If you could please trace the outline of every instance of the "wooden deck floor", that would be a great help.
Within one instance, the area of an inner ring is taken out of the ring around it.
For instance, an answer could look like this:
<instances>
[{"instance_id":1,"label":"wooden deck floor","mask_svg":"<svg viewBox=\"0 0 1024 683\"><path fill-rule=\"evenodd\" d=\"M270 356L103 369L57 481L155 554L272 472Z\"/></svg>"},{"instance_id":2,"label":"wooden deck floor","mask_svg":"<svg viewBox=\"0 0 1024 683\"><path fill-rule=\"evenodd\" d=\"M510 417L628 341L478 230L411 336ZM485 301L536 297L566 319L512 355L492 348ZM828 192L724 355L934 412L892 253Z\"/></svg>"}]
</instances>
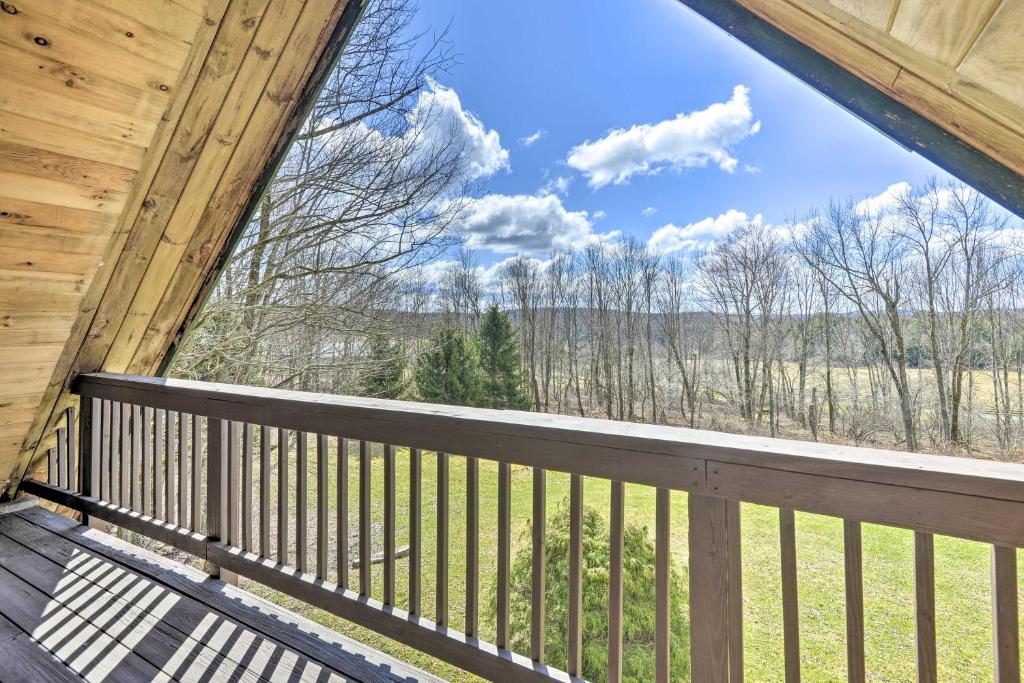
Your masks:
<instances>
[{"instance_id":1,"label":"wooden deck floor","mask_svg":"<svg viewBox=\"0 0 1024 683\"><path fill-rule=\"evenodd\" d=\"M34 507L0 515L0 681L129 681L152 680L210 681L413 681L437 679L235 587L208 578L205 574L43 509Z\"/></svg>"}]
</instances>

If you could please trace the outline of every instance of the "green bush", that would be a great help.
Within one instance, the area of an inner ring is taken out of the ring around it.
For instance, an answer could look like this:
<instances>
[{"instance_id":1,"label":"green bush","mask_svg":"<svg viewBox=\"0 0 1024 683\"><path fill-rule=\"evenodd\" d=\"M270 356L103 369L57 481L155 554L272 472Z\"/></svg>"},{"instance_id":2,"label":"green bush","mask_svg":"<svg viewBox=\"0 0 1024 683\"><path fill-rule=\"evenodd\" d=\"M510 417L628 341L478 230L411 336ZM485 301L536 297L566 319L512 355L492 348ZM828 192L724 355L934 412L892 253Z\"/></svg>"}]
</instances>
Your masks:
<instances>
[{"instance_id":1,"label":"green bush","mask_svg":"<svg viewBox=\"0 0 1024 683\"><path fill-rule=\"evenodd\" d=\"M627 525L624 535L623 679L633 681L654 680L655 612L655 549L647 528L639 525ZM599 513L591 507L585 507L583 517L583 649L582 676L591 681L606 681L608 624L609 536ZM546 582L545 661L554 666L565 669L567 661L569 548L569 507L566 499L548 519L546 544ZM530 542L525 540L514 559L510 579L510 649L525 655L529 654L530 640L532 556ZM688 620L685 609L688 602L682 573L673 568L671 580L671 663L673 680L686 680L690 676ZM489 604L492 618L497 606L494 599Z\"/></svg>"}]
</instances>

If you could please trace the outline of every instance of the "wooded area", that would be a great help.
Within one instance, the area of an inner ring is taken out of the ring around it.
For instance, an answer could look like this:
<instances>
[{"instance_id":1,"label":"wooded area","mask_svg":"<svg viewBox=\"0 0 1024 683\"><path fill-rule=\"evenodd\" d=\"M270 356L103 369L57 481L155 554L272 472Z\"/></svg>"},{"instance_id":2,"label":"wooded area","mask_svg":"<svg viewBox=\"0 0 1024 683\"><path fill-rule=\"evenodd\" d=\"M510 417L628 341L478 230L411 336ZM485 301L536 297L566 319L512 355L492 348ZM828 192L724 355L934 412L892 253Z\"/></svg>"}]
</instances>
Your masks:
<instances>
[{"instance_id":1,"label":"wooded area","mask_svg":"<svg viewBox=\"0 0 1024 683\"><path fill-rule=\"evenodd\" d=\"M181 377L308 390L520 407L543 411L722 430L1014 458L1024 423L1024 352L1019 279L1022 262L1019 221L966 185L933 181L871 200L825 197L784 226L752 222L723 235L709 247L666 253L630 237L594 241L541 259L526 253L485 270L465 247L439 277L433 264L455 249L461 236L453 228L472 209L473 177L465 150L449 122L420 95L454 63L445 35L406 37L416 8L405 0L371 3L339 64L174 360L171 373ZM474 338L464 352L480 356L478 330L484 310L494 304L515 328L518 348L501 352L520 356L522 378L503 376L505 398L481 402L466 393L447 398L416 383L416 363L437 347L466 341L444 329L461 328Z\"/></svg>"},{"instance_id":2,"label":"wooded area","mask_svg":"<svg viewBox=\"0 0 1024 683\"><path fill-rule=\"evenodd\" d=\"M296 277L283 287L272 287L245 252L234 258L195 335L197 341L178 358L175 373L195 378L342 393L360 393L370 367L383 371L430 352L432 331L454 324L475 333L487 304L496 303L514 322L531 409L606 418L930 450L976 452L1013 457L1024 420L1020 382L1024 361L1019 275L1022 263L1018 233L987 199L965 186L931 184L896 195L889 205L877 209L848 200L833 201L786 227L745 224L703 252L666 256L629 237L539 259L521 256L502 263L491 283L466 249L438 283L417 281L415 269L372 265L342 273L329 267ZM244 302L253 289L237 294L231 282L244 274L275 294L261 306ZM365 294L358 309L338 288ZM359 287L373 269L374 290ZM407 387L405 396L438 400ZM334 289L316 287L329 272ZM374 335L392 340L370 349ZM307 296L295 297L295 287L306 287ZM326 314L340 324L323 326ZM344 249L344 237L330 248Z\"/></svg>"}]
</instances>

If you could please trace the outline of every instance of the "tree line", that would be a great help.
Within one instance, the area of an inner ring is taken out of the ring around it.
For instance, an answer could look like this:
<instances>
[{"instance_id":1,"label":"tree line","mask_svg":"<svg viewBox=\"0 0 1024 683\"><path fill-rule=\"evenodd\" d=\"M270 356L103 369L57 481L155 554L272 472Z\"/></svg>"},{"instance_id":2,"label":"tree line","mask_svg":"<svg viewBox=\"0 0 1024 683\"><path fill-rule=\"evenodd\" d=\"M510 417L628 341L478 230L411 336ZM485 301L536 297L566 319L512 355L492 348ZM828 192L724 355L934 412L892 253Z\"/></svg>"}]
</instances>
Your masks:
<instances>
[{"instance_id":1,"label":"tree line","mask_svg":"<svg viewBox=\"0 0 1024 683\"><path fill-rule=\"evenodd\" d=\"M441 274L428 277L426 267L458 246L452 224L472 206L452 199L472 195L468 159L454 132L448 140L423 123L433 114L418 107L417 94L455 63L444 34L408 36L416 8L409 0L379 0L370 4L320 98L175 356L171 372L192 378L329 392L391 395L373 382L402 387L401 397L507 407L887 446L1012 456L1018 449L1024 421L1020 230L982 195L962 185L931 181L878 202L832 201L781 227L752 222L719 236L704 249L665 254L634 238L598 241L539 259L524 255L505 261L488 282L468 249ZM517 343L514 352L481 344L481 325L491 305L505 315ZM422 358L462 364L468 374L461 388L418 370ZM520 375L496 387L494 353L503 364L515 355Z\"/></svg>"},{"instance_id":2,"label":"tree line","mask_svg":"<svg viewBox=\"0 0 1024 683\"><path fill-rule=\"evenodd\" d=\"M1007 216L977 192L959 183L932 182L906 189L879 206L851 200L834 201L782 227L751 223L739 226L702 251L665 256L632 237L554 255L544 262L520 256L502 265L490 297L515 316L534 409L624 420L656 422L932 450L1013 453L1024 422L1022 394L1021 255L1018 230L1007 226ZM440 287L440 308L472 329L485 296L470 257L453 264Z\"/></svg>"}]
</instances>

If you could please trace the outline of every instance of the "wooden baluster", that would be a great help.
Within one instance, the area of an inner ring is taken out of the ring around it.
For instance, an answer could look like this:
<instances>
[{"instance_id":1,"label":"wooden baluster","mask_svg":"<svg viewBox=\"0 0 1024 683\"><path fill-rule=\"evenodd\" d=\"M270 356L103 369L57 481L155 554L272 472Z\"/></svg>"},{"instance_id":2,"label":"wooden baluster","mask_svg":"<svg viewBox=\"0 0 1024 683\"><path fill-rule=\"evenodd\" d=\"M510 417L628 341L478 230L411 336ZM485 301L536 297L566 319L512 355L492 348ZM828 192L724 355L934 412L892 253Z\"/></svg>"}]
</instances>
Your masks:
<instances>
[{"instance_id":1,"label":"wooden baluster","mask_svg":"<svg viewBox=\"0 0 1024 683\"><path fill-rule=\"evenodd\" d=\"M671 569L671 495L670 489L658 488L656 492L655 577L656 594L655 598L656 634L655 650L656 680L660 683L667 683L671 680L670 659L670 619L671 597L670 585Z\"/></svg>"},{"instance_id":2,"label":"wooden baluster","mask_svg":"<svg viewBox=\"0 0 1024 683\"><path fill-rule=\"evenodd\" d=\"M165 499L164 488L164 439L165 420L168 412L162 409L157 409L155 413L153 466L154 472L154 516L158 519L166 519L164 511L164 503Z\"/></svg>"},{"instance_id":3,"label":"wooden baluster","mask_svg":"<svg viewBox=\"0 0 1024 683\"><path fill-rule=\"evenodd\" d=\"M689 568L691 680L697 682L729 680L729 635L728 534L727 500L698 494L688 494L689 550Z\"/></svg>"},{"instance_id":4,"label":"wooden baluster","mask_svg":"<svg viewBox=\"0 0 1024 683\"><path fill-rule=\"evenodd\" d=\"M570 479L569 555L569 590L568 613L568 657L567 672L572 676L581 676L582 660L582 618L583 570L583 476L574 473Z\"/></svg>"},{"instance_id":5,"label":"wooden baluster","mask_svg":"<svg viewBox=\"0 0 1024 683\"><path fill-rule=\"evenodd\" d=\"M142 487L141 483L142 471L143 432L142 417L143 410L141 406L135 404L132 408L131 423L131 464L130 468L131 494L131 509L138 512L142 512Z\"/></svg>"},{"instance_id":6,"label":"wooden baluster","mask_svg":"<svg viewBox=\"0 0 1024 683\"><path fill-rule=\"evenodd\" d=\"M546 473L545 469L534 467L533 472L532 568L531 613L531 641L530 656L537 663L544 663L545 641L544 631L546 603L545 569L546 559Z\"/></svg>"},{"instance_id":7,"label":"wooden baluster","mask_svg":"<svg viewBox=\"0 0 1024 683\"><path fill-rule=\"evenodd\" d=\"M371 563L371 491L372 481L371 460L371 444L365 441L360 441L359 494L359 568L360 594L366 596L370 595L372 570Z\"/></svg>"},{"instance_id":8,"label":"wooden baluster","mask_svg":"<svg viewBox=\"0 0 1024 683\"><path fill-rule=\"evenodd\" d=\"M79 491L76 445L77 433L75 427L75 410L74 406L69 406L65 412L65 426L67 437L67 480L68 484L67 488L74 491ZM89 399L81 399L84 401Z\"/></svg>"},{"instance_id":9,"label":"wooden baluster","mask_svg":"<svg viewBox=\"0 0 1024 683\"><path fill-rule=\"evenodd\" d=\"M120 420L120 454L119 461L120 465L119 480L120 506L126 508L131 507L131 486L132 472L131 468L132 460L131 416L132 406L122 402Z\"/></svg>"},{"instance_id":10,"label":"wooden baluster","mask_svg":"<svg viewBox=\"0 0 1024 683\"><path fill-rule=\"evenodd\" d=\"M260 425L260 451L259 516L260 554L264 557L271 557L270 538L270 482L271 452L270 429L268 425Z\"/></svg>"},{"instance_id":11,"label":"wooden baluster","mask_svg":"<svg viewBox=\"0 0 1024 683\"><path fill-rule=\"evenodd\" d=\"M99 484L98 489L94 491L94 495L98 495L100 500L110 500L110 466L111 450L110 436L112 405L109 400L100 400L99 426L100 442L99 456L93 467L99 470L94 476L98 476Z\"/></svg>"},{"instance_id":12,"label":"wooden baluster","mask_svg":"<svg viewBox=\"0 0 1024 683\"><path fill-rule=\"evenodd\" d=\"M227 520L229 511L227 491L228 423L223 420L211 418L208 421L207 459L208 466L207 479L207 506L208 534L212 541L227 542ZM224 576L219 567L210 565L210 573L214 576ZM159 411L157 417L159 422Z\"/></svg>"},{"instance_id":13,"label":"wooden baluster","mask_svg":"<svg viewBox=\"0 0 1024 683\"><path fill-rule=\"evenodd\" d=\"M277 561L281 564L287 565L289 561L288 554L288 532L289 526L288 522L289 500L289 445L288 430L279 427L278 432L278 512Z\"/></svg>"},{"instance_id":14,"label":"wooden baluster","mask_svg":"<svg viewBox=\"0 0 1024 683\"><path fill-rule=\"evenodd\" d=\"M227 495L228 501L228 542L235 547L241 547L240 518L240 497L241 487L240 476L241 454L241 425L236 422L228 422L229 435Z\"/></svg>"},{"instance_id":15,"label":"wooden baluster","mask_svg":"<svg viewBox=\"0 0 1024 683\"><path fill-rule=\"evenodd\" d=\"M991 552L992 582L993 636L995 679L996 683L1018 683L1020 679L1019 626L1016 548L994 545Z\"/></svg>"},{"instance_id":16,"label":"wooden baluster","mask_svg":"<svg viewBox=\"0 0 1024 683\"><path fill-rule=\"evenodd\" d=\"M109 470L108 475L110 480L108 501L118 506L120 499L120 481L121 457L120 434L120 403L112 401L110 416L110 455L108 463Z\"/></svg>"},{"instance_id":17,"label":"wooden baluster","mask_svg":"<svg viewBox=\"0 0 1024 683\"><path fill-rule=\"evenodd\" d=\"M465 633L470 636L476 636L478 631L479 612L479 460L474 457L467 457L466 462L467 471L466 476L466 564Z\"/></svg>"},{"instance_id":18,"label":"wooden baluster","mask_svg":"<svg viewBox=\"0 0 1024 683\"><path fill-rule=\"evenodd\" d=\"M409 614L415 616L420 614L422 598L421 594L422 544L421 536L422 532L422 458L420 450L415 448L409 448L410 474L409 517Z\"/></svg>"},{"instance_id":19,"label":"wooden baluster","mask_svg":"<svg viewBox=\"0 0 1024 683\"><path fill-rule=\"evenodd\" d=\"M201 517L202 507L201 503L202 451L202 417L197 414L192 414L191 469L191 505L190 528L197 533L201 528Z\"/></svg>"},{"instance_id":20,"label":"wooden baluster","mask_svg":"<svg viewBox=\"0 0 1024 683\"><path fill-rule=\"evenodd\" d=\"M166 513L166 521L177 525L176 494L176 470L175 463L176 441L175 419L177 414L173 411L168 411L166 420L164 458L165 472L164 504ZM228 539L229 544L231 537L229 532Z\"/></svg>"},{"instance_id":21,"label":"wooden baluster","mask_svg":"<svg viewBox=\"0 0 1024 683\"><path fill-rule=\"evenodd\" d=\"M624 539L624 484L620 481L612 481L610 487L610 562L609 569L608 662L607 679L609 683L620 683L622 679L623 625L623 561Z\"/></svg>"},{"instance_id":22,"label":"wooden baluster","mask_svg":"<svg viewBox=\"0 0 1024 683\"><path fill-rule=\"evenodd\" d=\"M498 647L507 649L509 645L509 591L511 555L511 464L506 462L498 462L497 527L497 596L496 609L497 631L496 643Z\"/></svg>"},{"instance_id":23,"label":"wooden baluster","mask_svg":"<svg viewBox=\"0 0 1024 683\"><path fill-rule=\"evenodd\" d=\"M55 483L58 487L67 488L67 473L66 469L67 455L67 431L63 428L56 429L57 443L55 457Z\"/></svg>"},{"instance_id":24,"label":"wooden baluster","mask_svg":"<svg viewBox=\"0 0 1024 683\"><path fill-rule=\"evenodd\" d=\"M100 456L101 448L101 431L98 426L102 410L100 401L94 398L83 396L81 402L81 409L79 423L80 461L79 473L80 483L80 490L83 496L93 496L99 492L100 480L99 464L97 460ZM91 526L97 525L98 521L83 513L82 518L82 523Z\"/></svg>"},{"instance_id":25,"label":"wooden baluster","mask_svg":"<svg viewBox=\"0 0 1024 683\"><path fill-rule=\"evenodd\" d=\"M226 529L226 542L230 545L240 547L239 515L240 469L241 450L240 435L240 424L233 421L225 422L228 432L227 438L228 448L226 455L227 465L226 464L227 476L225 493L227 517L223 522Z\"/></svg>"},{"instance_id":26,"label":"wooden baluster","mask_svg":"<svg viewBox=\"0 0 1024 683\"><path fill-rule=\"evenodd\" d=\"M914 532L915 546L915 614L917 645L917 666L919 683L934 683L937 679L937 663L935 629L935 587L934 564L934 543L932 534L923 532Z\"/></svg>"},{"instance_id":27,"label":"wooden baluster","mask_svg":"<svg viewBox=\"0 0 1024 683\"><path fill-rule=\"evenodd\" d=\"M253 526L252 521L252 501L254 466L253 439L253 426L246 422L243 426L242 449L241 500L241 507L242 535L240 547L247 552L253 550L252 539Z\"/></svg>"},{"instance_id":28,"label":"wooden baluster","mask_svg":"<svg viewBox=\"0 0 1024 683\"><path fill-rule=\"evenodd\" d=\"M188 419L188 414L183 412L178 414L178 473L177 478L178 482L177 495L177 524L182 527L188 527L188 486L189 482L188 469L188 438L189 434Z\"/></svg>"},{"instance_id":29,"label":"wooden baluster","mask_svg":"<svg viewBox=\"0 0 1024 683\"><path fill-rule=\"evenodd\" d=\"M57 449L52 447L47 450L48 464L47 483L55 486L59 485L58 480Z\"/></svg>"},{"instance_id":30,"label":"wooden baluster","mask_svg":"<svg viewBox=\"0 0 1024 683\"><path fill-rule=\"evenodd\" d=\"M742 683L744 675L743 654L743 609L742 586L741 512L739 501L729 500L726 505L727 560L728 566L727 584L728 596L728 616L729 679L730 683Z\"/></svg>"},{"instance_id":31,"label":"wooden baluster","mask_svg":"<svg viewBox=\"0 0 1024 683\"><path fill-rule=\"evenodd\" d=\"M349 554L349 473L348 440L343 437L338 437L336 445L338 456L336 491L337 499L337 561L338 585L347 588L349 584Z\"/></svg>"},{"instance_id":32,"label":"wooden baluster","mask_svg":"<svg viewBox=\"0 0 1024 683\"><path fill-rule=\"evenodd\" d=\"M781 566L785 671L785 680L789 683L795 683L800 680L800 649L797 572L795 529L795 515L793 509L779 508L780 530Z\"/></svg>"},{"instance_id":33,"label":"wooden baluster","mask_svg":"<svg viewBox=\"0 0 1024 683\"><path fill-rule=\"evenodd\" d=\"M329 516L328 493L329 484L328 453L328 437L324 435L317 435L317 489L316 493L317 509L317 576L326 580L328 573L329 543L328 538Z\"/></svg>"},{"instance_id":34,"label":"wooden baluster","mask_svg":"<svg viewBox=\"0 0 1024 683\"><path fill-rule=\"evenodd\" d=\"M56 433L56 449L49 449L53 452L53 465L52 476L53 480L51 483L61 488L67 488L66 469L67 447L67 431L63 428L57 428Z\"/></svg>"},{"instance_id":35,"label":"wooden baluster","mask_svg":"<svg viewBox=\"0 0 1024 683\"><path fill-rule=\"evenodd\" d=\"M383 574L384 604L393 605L395 601L395 563L396 541L396 495L394 446L385 443L383 447L384 501L384 526L383 531L384 539L383 547L384 559Z\"/></svg>"},{"instance_id":36,"label":"wooden baluster","mask_svg":"<svg viewBox=\"0 0 1024 683\"><path fill-rule=\"evenodd\" d=\"M307 526L308 522L308 436L306 432L297 432L296 462L296 531L295 535L296 549L296 567L303 572L307 572L308 544Z\"/></svg>"},{"instance_id":37,"label":"wooden baluster","mask_svg":"<svg viewBox=\"0 0 1024 683\"><path fill-rule=\"evenodd\" d=\"M844 520L844 556L848 681L852 683L864 683L866 676L864 642L863 586L862 536L860 523L852 520Z\"/></svg>"},{"instance_id":38,"label":"wooden baluster","mask_svg":"<svg viewBox=\"0 0 1024 683\"><path fill-rule=\"evenodd\" d=\"M142 512L147 515L154 516L153 473L153 461L154 457L153 448L153 428L154 412L152 408L144 406L142 410L141 436L142 442L141 484Z\"/></svg>"},{"instance_id":39,"label":"wooden baluster","mask_svg":"<svg viewBox=\"0 0 1024 683\"><path fill-rule=\"evenodd\" d=\"M449 457L446 453L437 452L437 505L436 558L436 610L435 623L444 626L448 624L448 594L449 512Z\"/></svg>"}]
</instances>

